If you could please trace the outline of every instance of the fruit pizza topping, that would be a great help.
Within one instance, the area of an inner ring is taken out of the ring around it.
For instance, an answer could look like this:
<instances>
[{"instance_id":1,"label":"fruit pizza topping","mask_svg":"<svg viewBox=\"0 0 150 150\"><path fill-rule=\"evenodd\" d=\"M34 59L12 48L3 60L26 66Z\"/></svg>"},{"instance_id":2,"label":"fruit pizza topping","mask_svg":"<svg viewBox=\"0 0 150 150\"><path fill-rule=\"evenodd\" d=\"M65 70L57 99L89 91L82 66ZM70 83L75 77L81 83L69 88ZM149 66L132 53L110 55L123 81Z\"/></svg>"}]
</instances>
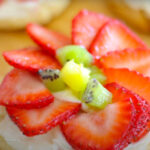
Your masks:
<instances>
[{"instance_id":1,"label":"fruit pizza topping","mask_svg":"<svg viewBox=\"0 0 150 150\"><path fill-rule=\"evenodd\" d=\"M81 63L85 65L85 66L89 66L93 61L93 59L92 55L88 52L87 51L86 49L80 46L70 45L71 46L66 46L57 50L57 52L56 56L60 63L63 65L68 61L73 59L75 61L73 62L80 63Z\"/></svg>"},{"instance_id":2,"label":"fruit pizza topping","mask_svg":"<svg viewBox=\"0 0 150 150\"><path fill-rule=\"evenodd\" d=\"M29 24L27 27L27 32L34 41L44 50L48 52L53 56L57 55L56 54L56 50L61 47L67 45L71 43L70 40L70 39L63 35L59 33L53 31L47 30L47 29L40 26L36 24Z\"/></svg>"},{"instance_id":3,"label":"fruit pizza topping","mask_svg":"<svg viewBox=\"0 0 150 150\"><path fill-rule=\"evenodd\" d=\"M107 83L115 82L128 89L142 97L150 104L150 79L149 77L145 77L141 74L135 71L131 71L127 69L122 68L118 69L110 68L106 68L105 70L104 68L104 72L107 78Z\"/></svg>"},{"instance_id":4,"label":"fruit pizza topping","mask_svg":"<svg viewBox=\"0 0 150 150\"><path fill-rule=\"evenodd\" d=\"M88 105L92 107L96 107L100 109L104 109L110 102L111 104L112 95L109 91L100 84L99 81L94 78L92 78L88 83L85 90L84 91L83 95L82 96L82 100Z\"/></svg>"},{"instance_id":5,"label":"fruit pizza topping","mask_svg":"<svg viewBox=\"0 0 150 150\"><path fill-rule=\"evenodd\" d=\"M73 60L68 62L67 62L63 68L62 67L61 74L62 78L65 83L73 90L78 92L84 90L89 80L90 76L90 70L86 68L81 64L76 64Z\"/></svg>"},{"instance_id":6,"label":"fruit pizza topping","mask_svg":"<svg viewBox=\"0 0 150 150\"><path fill-rule=\"evenodd\" d=\"M103 26L99 31L90 47L90 51L96 59L100 58L100 57L108 52L113 51L120 51L126 48L145 48L146 46L133 32L122 23L120 21L114 20L112 21L110 21Z\"/></svg>"},{"instance_id":7,"label":"fruit pizza topping","mask_svg":"<svg viewBox=\"0 0 150 150\"><path fill-rule=\"evenodd\" d=\"M11 119L13 120L23 133L24 134L28 136L32 136L40 134L43 134L47 132L52 128L66 120L70 118L71 116L76 114L79 110L81 105L79 103L75 103L63 101L63 99L59 100L60 99L55 99L55 101L47 106L43 108L37 109L25 110L27 109L20 109L12 107L8 107L7 110L8 113Z\"/></svg>"},{"instance_id":8,"label":"fruit pizza topping","mask_svg":"<svg viewBox=\"0 0 150 150\"><path fill-rule=\"evenodd\" d=\"M83 113L78 115L72 119L62 124L61 129L69 143L76 149L83 150L83 149L90 150L109 149L113 149L115 150L124 148L129 143L133 141L135 137L136 136L140 136L139 132L143 132L143 131L147 125L147 124L149 117L149 105L146 105L146 102L139 97L133 94L129 91L116 84L113 83L105 86L111 91L113 95L113 100L112 98L113 103L108 105L104 110L90 113ZM141 118L143 118L146 120L141 120ZM143 108L144 105L144 110ZM135 112L138 111L140 112Z\"/></svg>"},{"instance_id":9,"label":"fruit pizza topping","mask_svg":"<svg viewBox=\"0 0 150 150\"><path fill-rule=\"evenodd\" d=\"M107 91L99 81L95 78L91 78L90 76L90 72L91 70L83 66L83 64L78 64L71 60L65 64L61 71L61 75L62 79L66 85L71 88L74 92L77 92L80 96L81 101L89 106L101 109L105 108L107 104L111 103L111 99L112 97L111 93Z\"/></svg>"},{"instance_id":10,"label":"fruit pizza topping","mask_svg":"<svg viewBox=\"0 0 150 150\"><path fill-rule=\"evenodd\" d=\"M76 45L81 45L88 49L89 49L90 45L95 37L98 31L106 22L110 20L111 19L103 15L96 13L85 10L82 10L76 15L72 21L72 43Z\"/></svg>"},{"instance_id":11,"label":"fruit pizza topping","mask_svg":"<svg viewBox=\"0 0 150 150\"><path fill-rule=\"evenodd\" d=\"M111 52L106 54L106 55L101 57L100 62L101 64L102 62L103 67L120 68L127 68L131 70L135 70L141 73L146 76L150 76L150 49L147 49L142 48L138 49L126 49L122 51Z\"/></svg>"},{"instance_id":12,"label":"fruit pizza topping","mask_svg":"<svg viewBox=\"0 0 150 150\"><path fill-rule=\"evenodd\" d=\"M128 127L128 132L124 135L123 139L120 144L116 145L121 149L124 148L121 146L129 145L127 144L133 142L137 141L147 133L149 129L149 124L150 110L150 106L147 102L147 101L143 99L139 96L115 83L110 83L105 86L113 95L113 102L115 102L119 100L128 99L130 99L133 106L133 113L134 117L132 119L132 124L131 122L129 129Z\"/></svg>"},{"instance_id":13,"label":"fruit pizza topping","mask_svg":"<svg viewBox=\"0 0 150 150\"><path fill-rule=\"evenodd\" d=\"M48 69L46 70L39 70L39 74L41 77L43 81L43 82L45 85L50 91L55 92L63 90L67 87L66 86L62 79L62 77L60 75L60 70L56 69L55 70L53 69Z\"/></svg>"},{"instance_id":14,"label":"fruit pizza topping","mask_svg":"<svg viewBox=\"0 0 150 150\"><path fill-rule=\"evenodd\" d=\"M53 102L54 98L52 94L51 94L49 90L47 90L38 76L29 72L17 69L13 69L12 71L7 74L2 83L0 86L0 104L6 106L11 106L19 108L25 108L27 109L44 107L45 106L52 102Z\"/></svg>"},{"instance_id":15,"label":"fruit pizza topping","mask_svg":"<svg viewBox=\"0 0 150 150\"><path fill-rule=\"evenodd\" d=\"M50 56L45 52L43 51L39 48L26 48L26 49L10 51L2 53L6 61L11 65L17 68L26 70L34 72L38 72L41 69L59 69L61 68L60 65L56 59Z\"/></svg>"},{"instance_id":16,"label":"fruit pizza topping","mask_svg":"<svg viewBox=\"0 0 150 150\"><path fill-rule=\"evenodd\" d=\"M150 70L149 55L150 51L144 43L129 29L122 22L83 9L73 20L72 25L72 44L70 39L59 33L54 32L35 24L28 24L27 31L30 36L40 47L4 52L3 55L6 61L15 68L5 77L0 87L0 105L4 105L11 119L26 136L33 136L46 133L55 126L60 125L63 133L67 140L74 149L83 150L122 150L130 144L139 140L150 130L150 79L149 74Z\"/></svg>"},{"instance_id":17,"label":"fruit pizza topping","mask_svg":"<svg viewBox=\"0 0 150 150\"><path fill-rule=\"evenodd\" d=\"M89 68L91 72L90 75L91 80L93 78L97 79L100 83L104 84L106 81L106 77L101 69L95 66L95 65L91 65L93 66L89 66L91 67Z\"/></svg>"}]
</instances>

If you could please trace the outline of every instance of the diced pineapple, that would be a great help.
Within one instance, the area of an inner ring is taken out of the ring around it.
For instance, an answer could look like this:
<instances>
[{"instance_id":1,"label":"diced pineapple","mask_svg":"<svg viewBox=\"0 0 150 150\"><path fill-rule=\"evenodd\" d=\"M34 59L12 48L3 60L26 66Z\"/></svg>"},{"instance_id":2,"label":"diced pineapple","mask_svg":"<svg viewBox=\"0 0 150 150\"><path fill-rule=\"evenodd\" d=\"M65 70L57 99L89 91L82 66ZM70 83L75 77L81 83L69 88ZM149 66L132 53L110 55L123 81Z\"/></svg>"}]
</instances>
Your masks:
<instances>
[{"instance_id":1,"label":"diced pineapple","mask_svg":"<svg viewBox=\"0 0 150 150\"><path fill-rule=\"evenodd\" d=\"M90 76L89 73L90 75L90 70L85 68L82 64L77 64L73 61L69 61L69 63L68 61L62 69L61 72L61 76L64 82L73 90L79 92L79 91L83 91L85 88L89 80Z\"/></svg>"}]
</instances>

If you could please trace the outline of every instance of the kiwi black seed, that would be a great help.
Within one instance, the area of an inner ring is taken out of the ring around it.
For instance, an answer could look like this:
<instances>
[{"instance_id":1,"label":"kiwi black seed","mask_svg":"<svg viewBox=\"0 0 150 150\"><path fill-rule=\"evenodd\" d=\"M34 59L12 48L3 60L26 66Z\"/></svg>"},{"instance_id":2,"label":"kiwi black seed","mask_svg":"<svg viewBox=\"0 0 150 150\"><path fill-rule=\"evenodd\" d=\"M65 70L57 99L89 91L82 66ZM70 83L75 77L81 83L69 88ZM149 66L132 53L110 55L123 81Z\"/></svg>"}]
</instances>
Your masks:
<instances>
[{"instance_id":1,"label":"kiwi black seed","mask_svg":"<svg viewBox=\"0 0 150 150\"><path fill-rule=\"evenodd\" d=\"M45 70L39 70L39 72L38 72L41 77L43 80L46 79L50 79L52 81L59 78L60 74L60 72L57 68L56 70L51 69L47 69Z\"/></svg>"},{"instance_id":2,"label":"kiwi black seed","mask_svg":"<svg viewBox=\"0 0 150 150\"><path fill-rule=\"evenodd\" d=\"M112 98L112 94L105 88L101 85L97 79L93 78L94 79L90 79L88 83L84 92L83 93L82 97L82 101L86 103L87 105L95 107L102 109L109 103L110 103Z\"/></svg>"},{"instance_id":3,"label":"kiwi black seed","mask_svg":"<svg viewBox=\"0 0 150 150\"><path fill-rule=\"evenodd\" d=\"M50 91L55 92L62 90L66 87L63 81L60 76L60 72L57 68L56 70L52 69L47 69L45 70L39 70L39 72L38 72L45 85Z\"/></svg>"}]
</instances>

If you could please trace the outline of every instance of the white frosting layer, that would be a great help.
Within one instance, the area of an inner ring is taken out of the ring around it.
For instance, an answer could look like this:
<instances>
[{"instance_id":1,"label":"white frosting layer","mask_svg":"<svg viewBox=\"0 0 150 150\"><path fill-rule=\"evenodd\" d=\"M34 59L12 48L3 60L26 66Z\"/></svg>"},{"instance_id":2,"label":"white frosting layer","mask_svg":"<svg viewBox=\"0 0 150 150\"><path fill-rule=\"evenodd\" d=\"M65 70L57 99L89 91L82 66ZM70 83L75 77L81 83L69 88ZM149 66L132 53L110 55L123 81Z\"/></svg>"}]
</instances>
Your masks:
<instances>
[{"instance_id":1,"label":"white frosting layer","mask_svg":"<svg viewBox=\"0 0 150 150\"><path fill-rule=\"evenodd\" d=\"M145 12L149 17L150 15L150 1L148 0L125 0L126 4L132 8L133 8L137 10L141 10Z\"/></svg>"},{"instance_id":2,"label":"white frosting layer","mask_svg":"<svg viewBox=\"0 0 150 150\"><path fill-rule=\"evenodd\" d=\"M146 136L139 141L135 143L130 144L129 146L124 149L127 150L150 150L150 131Z\"/></svg>"},{"instance_id":3,"label":"white frosting layer","mask_svg":"<svg viewBox=\"0 0 150 150\"><path fill-rule=\"evenodd\" d=\"M41 135L32 137L28 137L23 135L16 125L12 122L8 116L7 114L4 119L1 121L0 126L0 136L2 136L9 145L15 150L72 150L71 146L67 143L59 128L59 127L53 129L46 134Z\"/></svg>"}]
</instances>

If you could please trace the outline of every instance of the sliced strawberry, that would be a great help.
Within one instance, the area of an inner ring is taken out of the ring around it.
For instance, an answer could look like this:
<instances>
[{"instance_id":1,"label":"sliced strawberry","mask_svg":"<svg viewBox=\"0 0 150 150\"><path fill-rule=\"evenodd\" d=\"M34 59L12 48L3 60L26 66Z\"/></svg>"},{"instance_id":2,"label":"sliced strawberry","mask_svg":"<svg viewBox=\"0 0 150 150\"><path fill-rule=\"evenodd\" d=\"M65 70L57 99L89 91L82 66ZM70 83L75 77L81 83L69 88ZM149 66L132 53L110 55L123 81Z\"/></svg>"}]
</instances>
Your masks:
<instances>
[{"instance_id":1,"label":"sliced strawberry","mask_svg":"<svg viewBox=\"0 0 150 150\"><path fill-rule=\"evenodd\" d=\"M114 147L117 143L124 135L127 131L130 125L131 121L133 117L133 111L132 104L129 99L124 98L120 100L119 99L120 94L119 92L119 96L117 92L117 96L116 95L115 98L117 97L117 100L115 99L113 100L115 103L108 105L104 110L96 112L88 113L83 113L68 121L62 125L62 130L65 136L68 141L75 149L82 150L99 150L114 149ZM116 88L113 89L116 90Z\"/></svg>"},{"instance_id":2,"label":"sliced strawberry","mask_svg":"<svg viewBox=\"0 0 150 150\"><path fill-rule=\"evenodd\" d=\"M97 13L91 12L87 10L81 10L75 17L72 22L72 43L77 45L81 45L88 49L91 43L98 31L109 19L109 18L103 15Z\"/></svg>"},{"instance_id":3,"label":"sliced strawberry","mask_svg":"<svg viewBox=\"0 0 150 150\"><path fill-rule=\"evenodd\" d=\"M0 0L0 5L4 3L4 0Z\"/></svg>"},{"instance_id":4,"label":"sliced strawberry","mask_svg":"<svg viewBox=\"0 0 150 150\"><path fill-rule=\"evenodd\" d=\"M128 145L128 143L134 142L142 138L148 131L149 127L148 125L150 117L150 105L143 99L136 94L135 94L128 90L115 83L110 83L105 86L112 94L113 92L113 102L119 101L125 99L131 99L132 101L134 112L133 110L134 116L131 123L129 128L128 129L128 133L127 131L123 138L115 147L119 149L121 149L125 148L123 147Z\"/></svg>"},{"instance_id":5,"label":"sliced strawberry","mask_svg":"<svg viewBox=\"0 0 150 150\"><path fill-rule=\"evenodd\" d=\"M145 48L146 46L131 30L122 23L116 20L111 20L102 27L99 31L99 32L95 38L92 44L91 43L90 51L93 55L94 57L98 59L99 58L106 53L111 51L122 50L126 48Z\"/></svg>"},{"instance_id":6,"label":"sliced strawberry","mask_svg":"<svg viewBox=\"0 0 150 150\"><path fill-rule=\"evenodd\" d=\"M143 131L147 125L147 121L149 120L148 109L149 111L149 105L147 105L145 100L141 99L139 96L135 95L126 89L114 83L105 86L107 87L109 91L113 93L113 104L108 105L105 109L105 110L100 111L91 113L86 113L80 114L74 118L68 121L62 125L62 131L64 134L69 143L76 149L81 150L114 150L121 150L125 147L131 142L133 141L135 136L139 137L138 133ZM142 123L144 123L145 124L140 124L140 119L143 119Z\"/></svg>"},{"instance_id":7,"label":"sliced strawberry","mask_svg":"<svg viewBox=\"0 0 150 150\"><path fill-rule=\"evenodd\" d=\"M6 61L11 65L17 68L26 70L34 72L38 72L38 70L43 69L57 69L61 68L60 65L57 60L53 58L43 51L41 49L37 48L26 48L26 49L10 51L2 53Z\"/></svg>"},{"instance_id":8,"label":"sliced strawberry","mask_svg":"<svg viewBox=\"0 0 150 150\"><path fill-rule=\"evenodd\" d=\"M24 134L28 136L32 136L40 134L43 134L47 132L52 128L73 116L74 115L80 110L80 106L82 106L78 103L74 103L55 99L55 101L47 106L43 108L37 109L25 110L27 109L19 109L11 107L9 107L8 106L7 111L11 119L13 120L23 133Z\"/></svg>"},{"instance_id":9,"label":"sliced strawberry","mask_svg":"<svg viewBox=\"0 0 150 150\"><path fill-rule=\"evenodd\" d=\"M33 108L38 108L43 107L47 105L52 102L54 98L52 94L47 90L38 76L30 73L29 72L16 69L14 69L9 73L7 74L2 83L0 86L0 103L1 105L10 106L14 106L20 108L24 108L28 109Z\"/></svg>"},{"instance_id":10,"label":"sliced strawberry","mask_svg":"<svg viewBox=\"0 0 150 150\"><path fill-rule=\"evenodd\" d=\"M118 51L107 53L106 55L101 57L100 62L101 63L102 63L104 67L106 67L111 68L109 67L116 68L128 68L132 70L135 70L145 75L146 76L150 76L150 50L148 49L126 49L122 51Z\"/></svg>"},{"instance_id":11,"label":"sliced strawberry","mask_svg":"<svg viewBox=\"0 0 150 150\"><path fill-rule=\"evenodd\" d=\"M63 35L59 33L49 30L48 30L45 28L39 25L35 24L28 24L27 29L27 31L30 36L35 42L36 43L40 46L45 50L49 52L51 55L55 56L56 54L56 50L61 47L62 47L71 43L70 39Z\"/></svg>"},{"instance_id":12,"label":"sliced strawberry","mask_svg":"<svg viewBox=\"0 0 150 150\"><path fill-rule=\"evenodd\" d=\"M147 100L150 105L150 79L149 77L145 77L141 74L135 71L130 71L127 69L120 69L106 68L108 69L104 69L104 72L107 78L107 83L115 82L128 89L137 94L141 97L142 97L146 100Z\"/></svg>"}]
</instances>

